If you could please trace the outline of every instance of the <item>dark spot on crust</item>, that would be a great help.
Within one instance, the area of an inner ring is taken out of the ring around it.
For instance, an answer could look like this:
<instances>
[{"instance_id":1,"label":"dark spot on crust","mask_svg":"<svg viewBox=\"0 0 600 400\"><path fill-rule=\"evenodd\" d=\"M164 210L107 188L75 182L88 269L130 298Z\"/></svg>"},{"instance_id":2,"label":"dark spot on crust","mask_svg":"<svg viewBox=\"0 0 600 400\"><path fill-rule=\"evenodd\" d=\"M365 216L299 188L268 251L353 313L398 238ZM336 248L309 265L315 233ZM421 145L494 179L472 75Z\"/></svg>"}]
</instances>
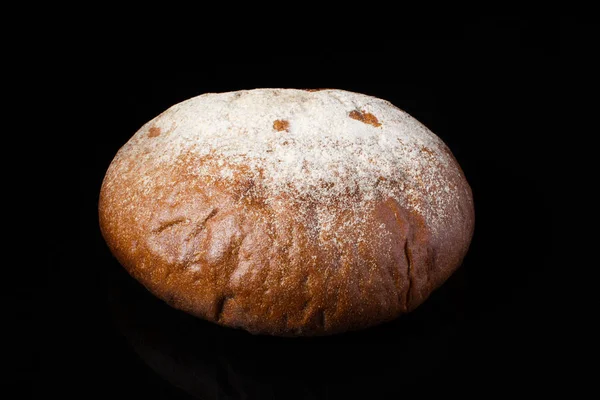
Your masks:
<instances>
[{"instance_id":1,"label":"dark spot on crust","mask_svg":"<svg viewBox=\"0 0 600 400\"><path fill-rule=\"evenodd\" d=\"M373 114L359 110L354 110L349 113L349 117L353 119L358 120L364 123L377 127L381 126L381 124L378 120Z\"/></svg>"},{"instance_id":2,"label":"dark spot on crust","mask_svg":"<svg viewBox=\"0 0 600 400\"><path fill-rule=\"evenodd\" d=\"M310 171L308 163L305 159L304 161L303 159L302 166L301 170L306 173L309 173Z\"/></svg>"},{"instance_id":3,"label":"dark spot on crust","mask_svg":"<svg viewBox=\"0 0 600 400\"><path fill-rule=\"evenodd\" d=\"M281 131L286 130L284 131L289 131L289 121L285 120L275 120L273 123L273 128L277 131Z\"/></svg>"},{"instance_id":4,"label":"dark spot on crust","mask_svg":"<svg viewBox=\"0 0 600 400\"><path fill-rule=\"evenodd\" d=\"M251 196L253 190L255 186L255 183L253 179L247 179L249 180L239 182L236 186L236 192L237 198L238 200L246 196Z\"/></svg>"},{"instance_id":5,"label":"dark spot on crust","mask_svg":"<svg viewBox=\"0 0 600 400\"><path fill-rule=\"evenodd\" d=\"M377 181L375 183L376 186L378 186L384 182L388 181L388 179L382 176L379 176L377 179Z\"/></svg>"},{"instance_id":6,"label":"dark spot on crust","mask_svg":"<svg viewBox=\"0 0 600 400\"><path fill-rule=\"evenodd\" d=\"M435 155L435 153L430 148L423 146L422 145L421 151L430 155Z\"/></svg>"},{"instance_id":7,"label":"dark spot on crust","mask_svg":"<svg viewBox=\"0 0 600 400\"><path fill-rule=\"evenodd\" d=\"M325 90L327 90L327 88L311 88L307 89L302 89L309 92L315 92Z\"/></svg>"},{"instance_id":8,"label":"dark spot on crust","mask_svg":"<svg viewBox=\"0 0 600 400\"><path fill-rule=\"evenodd\" d=\"M155 137L159 136L161 133L161 129L157 127L154 126L150 128L148 133L148 137L152 138Z\"/></svg>"}]
</instances>

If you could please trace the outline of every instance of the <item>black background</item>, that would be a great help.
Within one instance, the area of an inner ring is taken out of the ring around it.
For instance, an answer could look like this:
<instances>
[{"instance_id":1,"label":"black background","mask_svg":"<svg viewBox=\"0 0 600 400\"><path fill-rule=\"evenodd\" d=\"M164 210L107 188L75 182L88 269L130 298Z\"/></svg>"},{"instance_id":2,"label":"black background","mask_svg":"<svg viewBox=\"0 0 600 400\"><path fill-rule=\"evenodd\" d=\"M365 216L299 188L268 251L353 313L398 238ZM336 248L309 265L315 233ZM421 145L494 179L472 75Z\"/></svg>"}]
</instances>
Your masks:
<instances>
[{"instance_id":1,"label":"black background","mask_svg":"<svg viewBox=\"0 0 600 400\"><path fill-rule=\"evenodd\" d=\"M164 47L141 58L127 56L129 42L117 53L103 50L55 79L53 89L67 88L77 99L68 111L79 124L66 131L53 154L67 179L49 184L46 195L54 200L50 224L54 230L42 259L43 267L21 292L17 320L32 324L19 338L39 346L15 346L18 377L13 382L24 395L78 398L91 395L164 399L212 398L225 399L281 399L396 398L409 392L486 395L501 390L556 391L564 380L554 378L560 345L556 312L563 300L550 284L554 247L554 223L550 176L558 166L551 155L561 107L560 94L564 89L565 57L578 61L572 46L586 32L577 18L479 17L404 23L384 32L374 28L359 32L337 31L318 37L278 38L271 33L241 34L237 41L202 42L191 59L181 59ZM288 339L255 336L196 320L161 303L127 275L110 254L100 234L97 219L97 200L103 176L115 153L140 126L175 103L200 94L261 87L338 88L385 98L417 118L445 141L461 165L473 190L476 212L476 228L471 247L462 267L414 313L374 329L322 338ZM74 73L81 65L98 64L81 74ZM75 194L60 198L61 191Z\"/></svg>"}]
</instances>

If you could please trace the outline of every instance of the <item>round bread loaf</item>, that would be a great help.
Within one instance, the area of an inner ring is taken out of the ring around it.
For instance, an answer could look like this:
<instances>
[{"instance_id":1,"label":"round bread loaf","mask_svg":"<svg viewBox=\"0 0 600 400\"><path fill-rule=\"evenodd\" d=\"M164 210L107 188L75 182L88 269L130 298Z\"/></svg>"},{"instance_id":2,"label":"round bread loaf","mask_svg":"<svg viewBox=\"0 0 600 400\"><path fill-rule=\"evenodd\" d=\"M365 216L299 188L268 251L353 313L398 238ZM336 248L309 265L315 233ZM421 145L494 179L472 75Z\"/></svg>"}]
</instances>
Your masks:
<instances>
[{"instance_id":1,"label":"round bread loaf","mask_svg":"<svg viewBox=\"0 0 600 400\"><path fill-rule=\"evenodd\" d=\"M474 211L471 190L459 166L447 146L421 123L383 99L341 90L257 89L223 93L206 93L173 106L143 126L117 153L104 178L99 201L100 229L112 253L134 278L170 305L207 320L256 333L293 336L329 334L371 326L392 319L417 307L458 268L468 249L474 226Z\"/></svg>"}]
</instances>

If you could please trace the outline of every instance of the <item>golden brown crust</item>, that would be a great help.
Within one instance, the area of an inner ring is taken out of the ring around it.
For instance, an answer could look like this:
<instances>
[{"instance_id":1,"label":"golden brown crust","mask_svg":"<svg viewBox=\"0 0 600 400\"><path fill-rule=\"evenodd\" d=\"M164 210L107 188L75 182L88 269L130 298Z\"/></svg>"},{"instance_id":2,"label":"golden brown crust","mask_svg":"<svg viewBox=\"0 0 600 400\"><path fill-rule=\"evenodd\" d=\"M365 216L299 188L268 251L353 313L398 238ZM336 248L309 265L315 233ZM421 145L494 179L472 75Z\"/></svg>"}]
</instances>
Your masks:
<instances>
[{"instance_id":1,"label":"golden brown crust","mask_svg":"<svg viewBox=\"0 0 600 400\"><path fill-rule=\"evenodd\" d=\"M393 199L378 200L368 215L358 215L351 209L342 213L331 229L346 239L340 246L320 246L305 227L311 223L310 203L287 202L284 208L268 206L255 195L240 200L240 188L248 188L249 183L240 181L237 187L211 186L210 191L199 182L186 180L186 164L200 161L188 160L171 171L163 187L162 200L156 200L157 193L136 193L134 202L122 200L132 197L127 192L136 186L133 175L113 178L110 168L100 196L100 226L111 251L130 273L156 295L174 307L222 325L242 328L254 333L282 335L315 335L364 328L396 317L415 308L452 273L461 260L466 248L448 250L435 243L423 219L414 213L409 212ZM345 228L344 219L364 219L358 230ZM381 236L383 240L359 241L359 229L365 236ZM129 207L143 208L143 213L126 213ZM291 218L301 214L308 215L305 219ZM119 179L118 184L107 184L112 179Z\"/></svg>"},{"instance_id":2,"label":"golden brown crust","mask_svg":"<svg viewBox=\"0 0 600 400\"><path fill-rule=\"evenodd\" d=\"M266 193L242 165L228 165L233 175L226 181L206 181L206 176L217 175L221 164L216 164L210 155L202 157L190 152L180 155L174 163L167 165L117 156L109 168L101 189L99 205L99 220L102 233L111 251L128 272L157 296L172 306L207 320L256 333L291 336L328 334L367 327L392 319L417 307L459 266L467 250L472 234L474 219L470 189L457 163L448 175L448 184L468 194L460 199L454 229L435 233L421 215L390 197L375 196L359 208L348 208L356 194L348 193L336 203L330 203L328 230L317 229L319 214L314 199L295 197L283 192L275 199L265 199ZM151 190L140 183L140 176L155 176ZM150 127L147 136L151 138L162 134L158 128ZM275 130L285 130L290 126L286 122L272 124ZM189 172L201 167L209 170L203 177ZM362 118L369 124L376 120Z\"/></svg>"}]
</instances>

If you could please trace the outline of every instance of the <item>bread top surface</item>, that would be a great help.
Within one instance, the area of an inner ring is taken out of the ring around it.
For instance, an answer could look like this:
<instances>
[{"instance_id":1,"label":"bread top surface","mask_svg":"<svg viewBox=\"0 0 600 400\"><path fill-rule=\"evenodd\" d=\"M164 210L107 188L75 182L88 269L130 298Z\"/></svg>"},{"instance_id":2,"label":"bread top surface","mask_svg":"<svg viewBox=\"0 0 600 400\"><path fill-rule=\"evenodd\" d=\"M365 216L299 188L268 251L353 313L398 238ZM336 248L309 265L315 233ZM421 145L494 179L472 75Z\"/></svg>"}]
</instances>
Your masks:
<instances>
[{"instance_id":1,"label":"bread top surface","mask_svg":"<svg viewBox=\"0 0 600 400\"><path fill-rule=\"evenodd\" d=\"M305 304L321 296L320 311L329 307L322 291L351 290L348 281L353 273L357 281L369 280L372 289L359 282L354 297L361 302L387 285L399 300L392 306L389 299L380 300L387 310L377 319L384 319L415 306L452 273L466 253L473 229L474 218L471 192L461 170L445 143L418 121L383 99L341 90L257 89L223 93L209 93L178 103L143 126L117 153L104 179L100 200L100 222L105 239L121 263L155 293L180 298L179 307L219 322L224 299L236 293L240 307L247 311L250 303L273 309L273 304L280 304L280 312L286 313L282 300L292 288L312 280L315 289L287 303ZM253 288L261 295L248 292L258 271L267 267L278 270L280 291L262 282ZM353 324L349 316L353 307L338 306L330 315L331 329L338 330ZM261 332L261 318L241 321L238 313L236 325ZM371 271L389 268L389 277L375 282ZM266 332L284 332L284 328L263 322ZM287 324L302 327L302 317L293 323L293 313L287 313ZM210 296L195 295L199 281ZM338 283L328 278L331 270L337 271ZM418 281L409 294L411 275ZM409 272L409 252L415 269ZM246 301L239 293L246 284ZM282 284L287 274L290 284ZM413 250L406 250L409 239ZM428 278L419 284L419 276ZM222 271L215 274L217 264Z\"/></svg>"},{"instance_id":2,"label":"bread top surface","mask_svg":"<svg viewBox=\"0 0 600 400\"><path fill-rule=\"evenodd\" d=\"M115 161L122 159L135 159L139 166L152 165L160 173L190 158L201 161L187 164L186 172L209 185L215 182L226 185L239 185L240 178L251 181L253 191L261 194L267 202L276 200L282 195L300 200L309 199L324 207L344 203L345 207L360 207L371 200L391 197L423 217L433 231L439 231L451 223L459 198L471 196L450 177L461 172L451 153L441 140L413 117L384 100L361 94L339 90L256 89L232 92L203 94L175 105L143 126L118 153ZM151 191L159 179L147 173L140 176L139 184ZM118 174L138 173L127 168Z\"/></svg>"}]
</instances>

